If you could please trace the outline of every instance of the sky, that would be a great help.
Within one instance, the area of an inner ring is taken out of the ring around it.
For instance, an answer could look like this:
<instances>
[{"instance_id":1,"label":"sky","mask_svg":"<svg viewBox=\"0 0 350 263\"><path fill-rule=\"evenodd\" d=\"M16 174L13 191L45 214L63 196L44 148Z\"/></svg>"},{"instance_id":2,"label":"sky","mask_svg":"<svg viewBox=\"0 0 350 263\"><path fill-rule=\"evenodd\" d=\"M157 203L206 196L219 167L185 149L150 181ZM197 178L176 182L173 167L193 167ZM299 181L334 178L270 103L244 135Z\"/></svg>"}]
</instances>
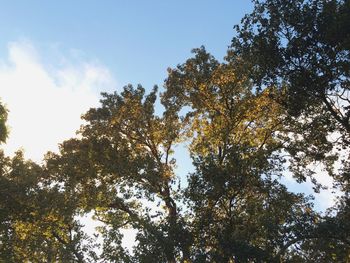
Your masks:
<instances>
[{"instance_id":1,"label":"sky","mask_svg":"<svg viewBox=\"0 0 350 263\"><path fill-rule=\"evenodd\" d=\"M120 91L123 86L130 83L136 85L140 83L147 89L151 89L154 85L162 86L168 67L173 67L189 58L192 49L203 45L219 59L223 58L233 35L233 27L252 7L249 0L222 1L218 4L210 0L176 1L94 1L90 0L80 1L1 1L0 16L3 20L0 24L0 98L10 109L9 124L11 131L8 146L13 151L20 147L24 148L28 156L35 160L41 160L43 153L50 149L57 149L57 143L72 136L80 123L80 115L90 107L98 105L100 91Z\"/></svg>"},{"instance_id":2,"label":"sky","mask_svg":"<svg viewBox=\"0 0 350 263\"><path fill-rule=\"evenodd\" d=\"M9 119L10 135L4 150L10 154L19 149L24 149L27 157L39 162L48 150L57 151L58 143L73 136L82 123L80 116L91 107L99 106L100 91L120 91L124 85L130 83L135 85L140 83L149 90L155 85L162 86L168 67L173 67L191 57L191 49L203 46L218 59L223 58L234 34L233 26L238 23L245 14L253 9L249 0L234 0L211 1L207 0L175 1L158 0L150 1L93 0L29 1L0 1L0 99L9 109ZM323 210L332 204L332 191L323 191L317 198L316 207ZM293 191L312 192L310 183L299 185L287 175L284 181ZM179 154L178 165L189 170L191 162L186 155ZM330 185L331 180L322 175L323 183ZM185 173L185 169L178 172Z\"/></svg>"},{"instance_id":3,"label":"sky","mask_svg":"<svg viewBox=\"0 0 350 263\"><path fill-rule=\"evenodd\" d=\"M136 84L141 83L150 88L155 84L161 85L166 75L166 69L182 62L190 56L190 50L203 45L218 58L223 58L233 35L233 26L238 23L245 13L249 12L253 8L249 0L217 1L206 0L176 1L157 0L151 1L122 1L116 0L94 1L90 0L80 1L20 1L12 0L10 1L1 1L0 16L2 20L0 24L0 57L6 56L6 48L9 41L16 41L20 39L29 39L45 56L45 63L57 64L54 52L60 53L74 50L81 55L89 58L98 59L112 71L121 86L130 83Z\"/></svg>"}]
</instances>

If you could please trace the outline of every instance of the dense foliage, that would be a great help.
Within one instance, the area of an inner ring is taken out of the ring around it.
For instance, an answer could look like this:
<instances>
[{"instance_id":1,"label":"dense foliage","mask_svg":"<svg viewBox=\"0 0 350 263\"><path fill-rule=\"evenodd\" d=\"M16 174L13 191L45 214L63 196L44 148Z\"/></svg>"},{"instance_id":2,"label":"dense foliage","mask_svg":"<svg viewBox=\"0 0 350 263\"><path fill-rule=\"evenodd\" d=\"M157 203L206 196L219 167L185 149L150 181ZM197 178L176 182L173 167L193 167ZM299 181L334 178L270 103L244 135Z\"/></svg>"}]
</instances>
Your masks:
<instances>
[{"instance_id":1,"label":"dense foliage","mask_svg":"<svg viewBox=\"0 0 350 263\"><path fill-rule=\"evenodd\" d=\"M350 2L338 0L267 0L255 2L255 10L243 19L224 61L220 63L203 48L193 50L194 56L173 69L169 69L162 93L156 87L149 93L141 86L126 86L121 93L103 94L100 107L90 109L83 117L85 123L79 131L79 137L62 142L59 153L48 152L43 166L24 159L20 151L12 159L0 153L0 262L218 262L350 262L350 163L348 159L350 128L349 84L350 64ZM324 166L324 172L332 176L343 194L335 206L322 214L314 209L311 197L291 192L279 180L288 171L299 183L311 178L317 191L322 187L316 179L317 166ZM189 174L176 174L176 168L182 164L176 162L173 155L182 145L187 145L195 170ZM96 241L84 234L78 216L91 214L104 225L99 228L100 239ZM122 229L133 228L137 233L133 252L122 247ZM0 141L4 142L7 136L6 124L7 110L0 105ZM162 115L156 113L163 109Z\"/></svg>"}]
</instances>

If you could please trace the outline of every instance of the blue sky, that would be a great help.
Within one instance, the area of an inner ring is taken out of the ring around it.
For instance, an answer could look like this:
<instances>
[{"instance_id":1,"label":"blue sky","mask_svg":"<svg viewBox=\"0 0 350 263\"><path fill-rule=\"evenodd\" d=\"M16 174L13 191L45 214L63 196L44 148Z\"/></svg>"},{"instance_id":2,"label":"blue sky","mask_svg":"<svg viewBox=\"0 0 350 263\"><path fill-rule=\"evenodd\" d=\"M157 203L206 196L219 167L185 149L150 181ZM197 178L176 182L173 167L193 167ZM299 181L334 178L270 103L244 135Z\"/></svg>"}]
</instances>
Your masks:
<instances>
[{"instance_id":1,"label":"blue sky","mask_svg":"<svg viewBox=\"0 0 350 263\"><path fill-rule=\"evenodd\" d=\"M164 1L159 0L149 1L122 1L116 0L94 1L90 0L82 1L2 1L0 11L1 22L0 27L0 57L6 55L6 47L9 41L15 41L19 39L29 39L36 47L45 51L45 57L50 63L54 63L53 51L47 48L54 46L62 52L75 49L87 56L98 60L109 68L117 80L119 85L143 83L147 88L156 84L161 85L166 75L166 68L174 66L189 57L191 49L203 45L218 58L223 57L233 35L233 25L238 23L245 13L249 12L253 8L249 0L221 1L198 0L184 1Z\"/></svg>"},{"instance_id":2,"label":"blue sky","mask_svg":"<svg viewBox=\"0 0 350 263\"><path fill-rule=\"evenodd\" d=\"M119 90L128 83L140 84L149 89L155 84L161 86L166 76L166 69L183 62L191 56L191 49L204 45L217 59L223 59L234 33L233 26L238 23L244 15L252 10L252 5L249 0L233 0L211 1L207 0L153 1L131 1L107 0L101 1L83 0L40 1L36 0L26 1L0 1L0 97L7 105L10 111L9 118L10 138L6 147L9 154L22 146L30 158L39 161L47 150L57 150L57 144L65 139L72 137L81 124L80 115L90 108L98 105L98 92ZM330 191L321 193L316 204L322 210L331 204ZM285 181L293 190L311 192L310 184L299 185L288 177ZM189 167L191 162L187 156L180 153L178 164L184 171ZM323 176L324 184L330 184L329 178Z\"/></svg>"}]
</instances>

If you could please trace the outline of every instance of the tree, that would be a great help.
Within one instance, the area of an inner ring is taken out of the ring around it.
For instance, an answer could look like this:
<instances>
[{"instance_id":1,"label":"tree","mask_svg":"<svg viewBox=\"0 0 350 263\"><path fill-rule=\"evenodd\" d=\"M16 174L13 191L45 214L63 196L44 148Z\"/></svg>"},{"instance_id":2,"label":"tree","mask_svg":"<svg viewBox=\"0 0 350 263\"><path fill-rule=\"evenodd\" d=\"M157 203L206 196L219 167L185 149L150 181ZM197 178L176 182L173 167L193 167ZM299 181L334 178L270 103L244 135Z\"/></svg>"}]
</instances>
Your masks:
<instances>
[{"instance_id":1,"label":"tree","mask_svg":"<svg viewBox=\"0 0 350 263\"><path fill-rule=\"evenodd\" d=\"M146 95L142 87L126 86L121 94L105 94L99 108L91 109L83 116L87 123L80 130L81 138L68 140L61 145L60 154L48 154L47 159L47 169L50 181L60 183L68 196L75 196L78 201L78 208L85 212L94 211L95 217L106 224L102 231L105 241L101 257L105 260L119 262L221 262L240 261L277 262L293 258L297 261L302 259L301 250L295 246L304 243L314 236L317 221L324 220L312 208L312 204L304 196L291 193L276 180L283 170L284 159L278 155L283 146L277 133L283 128L285 114L283 108L270 97L276 91L272 88L262 93L256 93L239 62L219 63L202 48L195 50L195 56L176 69L169 70L169 76L166 82L166 91L160 96L166 112L160 117L154 113L157 89ZM175 188L176 177L174 173L175 161L171 157L174 145L183 141L189 141L196 172L189 176L189 186L184 190ZM124 227L132 227L138 230L137 243L132 256L121 247L121 234L119 230Z\"/></svg>"},{"instance_id":2,"label":"tree","mask_svg":"<svg viewBox=\"0 0 350 263\"><path fill-rule=\"evenodd\" d=\"M67 262L82 262L86 258L82 252L85 248L81 241L86 238L81 231L80 226L74 216L76 213L76 209L74 205L74 199L67 200L58 187L48 187L43 184L45 180L41 180L44 173L43 168L33 162L24 160L22 152L17 152L13 158L6 157L1 151L0 166L1 164L0 177L1 184L0 195L1 199L0 206L0 262L57 262L57 260Z\"/></svg>"},{"instance_id":3,"label":"tree","mask_svg":"<svg viewBox=\"0 0 350 263\"><path fill-rule=\"evenodd\" d=\"M82 232L79 224L74 216L77 214L75 203L75 199L67 199L58 185L48 185L46 179L46 173L45 168L29 160L25 160L21 151L16 152L12 158L5 156L4 152L0 149L0 262L82 262L87 260L86 254L81 251L90 249L93 256L93 251L81 242L87 238ZM6 109L0 104L0 142L4 142L7 137L7 131L6 127L7 113Z\"/></svg>"},{"instance_id":4,"label":"tree","mask_svg":"<svg viewBox=\"0 0 350 263\"><path fill-rule=\"evenodd\" d=\"M181 126L179 120L170 114L166 114L162 117L155 115L154 110L157 88L147 95L141 86L134 88L128 85L121 94L103 94L102 107L90 110L83 116L87 123L80 131L82 139L74 139L64 142L61 147L60 155L51 155L48 159L48 167L54 179L63 183L65 188L80 200L80 207L86 211L95 211L95 216L112 228L109 236L119 237L118 229L123 226L128 226L140 230L137 237L138 246L134 261L141 262L174 262L178 260L186 261L189 256L188 246L191 239L190 235L187 231L176 199L176 191L173 187L176 179L174 172L175 162L170 158L174 146L179 140L179 135ZM154 203L153 207L144 206L145 201ZM156 206L157 202L161 203L162 207Z\"/></svg>"},{"instance_id":5,"label":"tree","mask_svg":"<svg viewBox=\"0 0 350 263\"><path fill-rule=\"evenodd\" d=\"M233 39L228 56L229 62L238 59L244 61L251 79L258 91L273 88L279 92L272 96L287 112L283 133L286 141L284 149L291 157L291 169L299 180L304 180L315 172L307 168L316 163L324 166L328 174L332 176L343 191L343 197L333 212L336 216L325 217L325 221L313 235L324 238L310 240L309 244L314 250L303 247L308 251L313 251L313 255L307 253L304 259L309 258L312 262L349 261L348 243L350 232L343 219L349 208L349 138L350 134L349 125L350 112L349 95L350 59L350 36L349 32L350 12L350 2L346 0L300 0L296 1L282 0L268 0L264 1L255 1L254 11L243 18L241 25L236 26L237 35ZM345 233L345 238L340 238L340 233ZM338 229L336 234L329 229ZM333 165L337 161L338 169ZM339 226L346 227L339 230Z\"/></svg>"},{"instance_id":6,"label":"tree","mask_svg":"<svg viewBox=\"0 0 350 263\"><path fill-rule=\"evenodd\" d=\"M169 76L166 82L166 91L162 97L167 110L181 114L183 106L189 109L183 118L186 122L188 138L191 142L190 150L197 171L189 176L189 185L185 191L186 200L188 204L194 241L192 248L192 262L278 262L289 259L293 245L302 240L315 226L315 221L320 219L318 215L312 211L312 206L303 195L292 194L276 180L283 169L283 159L277 154L282 146L276 133L282 127L284 114L280 106L270 98L269 94L274 93L273 88L260 94L256 93L239 60L234 63L219 63L203 48L194 50L195 56L176 68L169 71Z\"/></svg>"},{"instance_id":7,"label":"tree","mask_svg":"<svg viewBox=\"0 0 350 263\"><path fill-rule=\"evenodd\" d=\"M327 152L329 154L334 146L345 148L349 146L350 124L349 84L350 70L350 2L346 0L268 0L264 1L254 1L255 5L254 11L243 18L241 25L236 26L237 36L233 38L228 57L229 61L238 58L248 65L250 76L259 90L272 86L279 91L279 95L274 98L288 110L289 115L290 129L300 134L307 130L309 136L302 140L302 144L313 145L311 151L303 153L298 145L292 146L291 155L296 156L300 159L310 159L307 165L314 161L327 160ZM344 190L348 187L349 179L346 172L339 175L331 174L339 183L343 184ZM329 173L333 162L327 162Z\"/></svg>"},{"instance_id":8,"label":"tree","mask_svg":"<svg viewBox=\"0 0 350 263\"><path fill-rule=\"evenodd\" d=\"M350 241L349 208L349 160L344 160L337 172L334 166L336 161L335 146L348 150L350 109L349 102L349 1L331 0L256 0L254 12L244 18L225 60L220 63L203 48L194 49L194 56L173 69L169 69L159 106L157 86L148 95L142 86L126 86L121 93L102 94L101 106L89 110L83 117L85 121L77 136L62 143L59 153L48 152L43 166L24 159L20 151L12 159L0 152L0 262L86 262L90 261L117 262L165 262L169 263L210 262L349 262ZM313 174L309 168L312 163L321 163L343 188L344 194L335 207L323 215L314 210L310 197L289 192L279 181L286 170L292 172L300 182ZM99 229L103 241L101 256L94 253L94 245L84 234L76 217L90 212L105 225ZM175 175L176 161L173 157L176 146L183 143L188 144L195 171L188 175L186 187L180 184L181 175ZM137 229L136 243L131 254L122 247L122 228ZM0 142L6 139L6 110L0 105ZM162 115L154 113L157 106L165 108ZM330 135L338 136L336 145Z\"/></svg>"},{"instance_id":9,"label":"tree","mask_svg":"<svg viewBox=\"0 0 350 263\"><path fill-rule=\"evenodd\" d=\"M0 143L5 142L8 133L6 125L7 117L7 111L5 107L0 103Z\"/></svg>"}]
</instances>

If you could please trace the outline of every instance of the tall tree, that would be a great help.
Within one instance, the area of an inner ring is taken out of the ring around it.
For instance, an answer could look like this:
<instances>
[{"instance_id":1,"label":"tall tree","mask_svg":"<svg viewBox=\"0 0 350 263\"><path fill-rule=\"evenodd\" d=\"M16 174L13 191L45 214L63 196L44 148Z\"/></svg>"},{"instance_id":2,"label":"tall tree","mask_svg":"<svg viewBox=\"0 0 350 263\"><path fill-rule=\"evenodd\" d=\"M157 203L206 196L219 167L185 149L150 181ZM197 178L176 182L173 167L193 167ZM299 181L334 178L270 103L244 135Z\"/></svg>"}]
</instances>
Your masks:
<instances>
[{"instance_id":1,"label":"tall tree","mask_svg":"<svg viewBox=\"0 0 350 263\"><path fill-rule=\"evenodd\" d=\"M253 83L247 72L246 64L237 59L221 64L203 49L195 49L195 56L175 69L170 69L161 100L166 109L162 116L155 115L157 88L147 95L142 87L126 86L121 94L103 94L100 107L91 109L84 115L86 123L80 130L80 138L68 140L61 145L60 154L47 154L47 180L62 186L65 196L74 196L77 201L77 209L85 213L93 211L97 219L105 223L101 233L104 239L101 259L114 262L308 262L308 255L314 259L330 259L332 253L337 253L336 259L346 259L348 237L334 232L334 216L322 217L314 211L308 199L302 195L290 193L277 179L283 174L285 160L280 154L285 148L284 134L288 112L275 99L279 94L279 90L273 87L267 88L262 92L257 92ZM171 156L175 145L185 141L190 143L190 151L196 171L189 175L187 189L176 188L175 161ZM131 255L121 245L121 228L131 227L137 230L137 242ZM316 257L316 252L322 252L324 256ZM337 223L343 222L336 218Z\"/></svg>"},{"instance_id":2,"label":"tall tree","mask_svg":"<svg viewBox=\"0 0 350 263\"><path fill-rule=\"evenodd\" d=\"M246 63L251 77L258 89L262 90L272 86L279 91L279 96L275 96L276 100L288 110L290 123L290 130L300 134L307 133L301 143L294 144L290 152L294 156L298 158L299 166L303 164L307 165L320 159L329 161L326 165L331 172L332 163L328 157L333 146L348 148L350 135L350 80L350 1L344 0L267 0L265 1L254 1L255 5L254 11L244 17L241 24L236 27L237 35L233 39L228 59L234 60L238 57ZM336 180L343 185L344 189L348 187L349 183L348 173L342 171L337 175L332 174ZM306 147L299 147L304 144L309 146L305 152Z\"/></svg>"},{"instance_id":3,"label":"tall tree","mask_svg":"<svg viewBox=\"0 0 350 263\"><path fill-rule=\"evenodd\" d=\"M101 106L89 110L83 117L85 121L76 138L62 142L59 153L47 153L44 166L25 160L21 151L11 158L0 152L0 262L86 262L99 260L105 262L165 262L169 263L208 262L349 262L350 248L349 202L350 186L349 180L350 160L344 159L338 170L334 165L339 152L349 150L350 120L349 78L350 70L349 37L350 5L348 0L256 0L254 11L243 19L224 62L219 62L203 48L194 50L195 56L173 69L169 69L161 99L162 106L157 103L157 86L147 95L143 87L126 86L121 93L102 94ZM288 168L300 182L313 175L309 165L320 162L342 187L345 193L336 206L323 215L314 211L309 197L289 192L278 180ZM176 145L186 142L196 171L188 175L187 187L182 188L175 173L176 161L172 156ZM94 246L83 232L76 217L92 211L96 219L104 223L100 230L103 240L99 257L94 253ZM137 229L136 243L131 254L122 247L122 228ZM0 104L0 142L4 142L7 136L6 124L7 110ZM163 115L156 115L155 110L157 106L165 108ZM336 153L336 147L343 148Z\"/></svg>"},{"instance_id":4,"label":"tall tree","mask_svg":"<svg viewBox=\"0 0 350 263\"><path fill-rule=\"evenodd\" d=\"M121 227L132 227L139 230L137 237L138 245L136 249L134 260L138 262L168 262L185 261L189 256L188 246L191 239L177 204L176 189L173 187L176 179L174 172L175 162L171 157L174 145L179 142L179 134L181 126L177 118L168 113L161 117L157 116L154 112L157 88L147 95L141 86L134 88L128 85L121 94L103 94L102 107L90 110L83 116L87 123L80 131L82 138L68 141L62 144L60 155L53 155L49 157L48 166L52 174L56 175L57 180L64 183L66 189L79 198L82 208L86 211L95 211L96 217L106 223L114 232ZM120 234L111 232L109 236L113 236L117 238ZM120 252L127 257L121 248ZM150 207L146 202L153 203ZM112 255L106 252L104 256Z\"/></svg>"},{"instance_id":5,"label":"tall tree","mask_svg":"<svg viewBox=\"0 0 350 263\"><path fill-rule=\"evenodd\" d=\"M183 107L188 107L185 116L188 138L191 142L190 150L197 171L189 176L189 187L184 191L189 207L189 215L194 238L192 253L192 262L278 262L290 259L293 250L295 244L307 238L308 233L312 231L319 216L312 211L312 206L303 196L290 193L276 180L283 169L283 159L276 153L283 147L275 133L281 129L284 115L280 105L270 98L269 94L274 93L272 89L259 94L255 92L250 80L240 62L232 63L219 63L203 48L194 50L195 56L176 68L169 71L169 76L166 82L166 91L162 97L167 110L181 112Z\"/></svg>"},{"instance_id":6,"label":"tall tree","mask_svg":"<svg viewBox=\"0 0 350 263\"><path fill-rule=\"evenodd\" d=\"M350 100L349 96L350 86L350 1L344 0L268 0L264 1L254 1L255 5L253 12L244 17L241 24L236 27L237 35L233 39L227 60L233 61L239 59L245 62L251 79L259 92L271 87L280 92L271 97L287 110L284 134L287 142L285 149L291 156L291 169L299 180L305 180L307 176L315 173L309 167L316 164L323 165L328 174L332 176L343 191L343 196L335 209L332 216L325 218L325 222L314 235L322 236L324 233L323 243L320 239L312 240L311 245L315 250L313 255L307 254L311 261L326 262L331 261L340 262L349 260L349 243L350 231L344 221L344 216L349 210L349 199L350 181L349 172ZM331 252L333 248L339 252ZM331 229L337 229L333 234ZM333 166L336 160L338 165ZM338 235L338 239L332 239Z\"/></svg>"}]
</instances>

